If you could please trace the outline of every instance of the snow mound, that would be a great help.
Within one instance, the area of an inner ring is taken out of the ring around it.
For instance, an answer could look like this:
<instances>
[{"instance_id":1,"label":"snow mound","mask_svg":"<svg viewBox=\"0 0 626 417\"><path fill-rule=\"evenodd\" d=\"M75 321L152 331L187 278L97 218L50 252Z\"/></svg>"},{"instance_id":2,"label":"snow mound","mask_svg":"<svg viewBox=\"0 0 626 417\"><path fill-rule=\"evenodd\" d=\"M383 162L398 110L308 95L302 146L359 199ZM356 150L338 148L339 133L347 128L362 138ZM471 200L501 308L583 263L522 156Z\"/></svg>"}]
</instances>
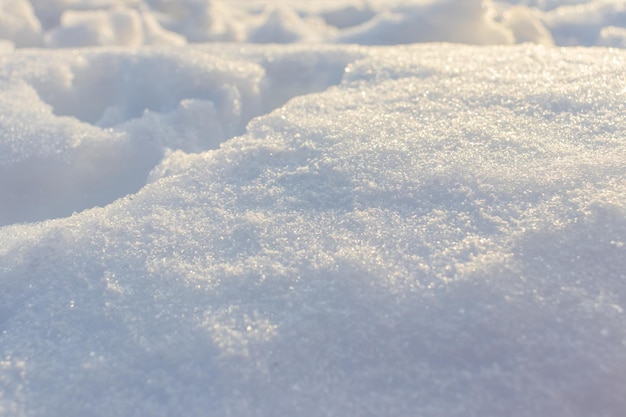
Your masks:
<instances>
[{"instance_id":1,"label":"snow mound","mask_svg":"<svg viewBox=\"0 0 626 417\"><path fill-rule=\"evenodd\" d=\"M626 142L624 67L626 53L602 49L559 49L529 46L484 48L437 45L387 48L301 47L297 50L233 49L222 45L205 49L227 61L234 57L252 63L230 79L248 83L277 61L298 63L308 69L346 65L341 83L314 94L300 96L249 123L245 134L224 142L219 149L193 154L177 151L168 154L141 190L109 205L45 223L7 226L0 229L1 413L14 415L145 416L339 415L468 417L620 416L626 406ZM50 154L69 141L58 134L77 130L84 141L113 133L75 119L56 116L25 80L3 97L3 122L21 120L22 148L35 149L50 135ZM147 63L156 60L166 75L168 59L189 60L190 69L204 61L196 52L186 56L141 51ZM127 54L107 51L78 57L84 60L107 59L128 63ZM14 59L32 63L37 57L14 52ZM5 116L12 103L20 103L12 117ZM31 169L1 177L25 175ZM113 130L123 140L126 130ZM19 75L23 64L13 63Z\"/></svg>"},{"instance_id":2,"label":"snow mound","mask_svg":"<svg viewBox=\"0 0 626 417\"><path fill-rule=\"evenodd\" d=\"M626 3L622 0L598 0L593 2L572 6L563 6L551 11L546 15L545 20L546 26L553 32L555 40L561 45L577 45L592 46L597 44L602 41L601 33L603 29L610 27L626 27Z\"/></svg>"},{"instance_id":3,"label":"snow mound","mask_svg":"<svg viewBox=\"0 0 626 417\"><path fill-rule=\"evenodd\" d=\"M9 40L19 47L38 46L41 42L41 26L39 21L34 14L34 10L28 0L0 0L0 39L4 39Z\"/></svg>"},{"instance_id":4,"label":"snow mound","mask_svg":"<svg viewBox=\"0 0 626 417\"><path fill-rule=\"evenodd\" d=\"M460 42L475 44L510 44L514 42L512 34L508 29L493 19L492 9L485 7L488 3L481 0L447 0L436 2L401 5L379 14L361 25L342 32L337 39L339 43L356 43L368 45L393 45L420 42L432 42L437 41Z\"/></svg>"},{"instance_id":5,"label":"snow mound","mask_svg":"<svg viewBox=\"0 0 626 417\"><path fill-rule=\"evenodd\" d=\"M61 15L60 25L46 33L44 39L45 44L50 47L114 46L124 46L135 47L140 45L159 44L175 44L182 45L186 43L185 38L177 34L167 31L160 27L153 15L122 7L116 7L109 11L100 9L96 10L78 11L68 10Z\"/></svg>"}]
</instances>

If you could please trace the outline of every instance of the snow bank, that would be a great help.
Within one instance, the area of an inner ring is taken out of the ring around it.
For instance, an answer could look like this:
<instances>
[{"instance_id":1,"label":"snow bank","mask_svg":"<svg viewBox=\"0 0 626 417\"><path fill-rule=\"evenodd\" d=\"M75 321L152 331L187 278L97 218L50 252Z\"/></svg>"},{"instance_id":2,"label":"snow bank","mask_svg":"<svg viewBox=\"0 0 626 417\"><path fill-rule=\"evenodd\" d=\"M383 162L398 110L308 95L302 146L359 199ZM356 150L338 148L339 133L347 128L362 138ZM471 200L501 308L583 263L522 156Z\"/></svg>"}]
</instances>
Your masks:
<instances>
[{"instance_id":1,"label":"snow bank","mask_svg":"<svg viewBox=\"0 0 626 417\"><path fill-rule=\"evenodd\" d=\"M440 45L386 48L316 47L287 48L214 45L186 49L143 49L135 54L113 49L55 53L13 52L3 61L2 132L12 132L3 143L3 187L24 181L5 196L44 187L36 184L47 177L64 200L81 197L83 189L64 192L64 181L86 181L84 170L94 166L102 181L121 175L113 189L127 187L116 164L129 157L128 167L166 155L139 191L105 206L43 223L9 225L0 229L0 360L1 414L27 416L318 415L425 416L620 416L626 406L626 174L624 54L618 50L545 48L532 46L483 48ZM194 154L196 140L211 137L213 125L238 118L211 118L212 112L254 104L269 112L263 96L286 80L293 94L307 84L306 73L325 91L298 97L249 123L245 134L222 143L220 148ZM124 87L88 113L70 98L88 93L103 81L107 90ZM196 130L194 146L175 145L184 127ZM132 102L148 95L138 75L159 88L150 101ZM24 212L50 205L34 198L20 203ZM105 106L115 108L112 128L99 116ZM144 138L137 132L157 124ZM35 180L29 174L48 169Z\"/></svg>"},{"instance_id":2,"label":"snow bank","mask_svg":"<svg viewBox=\"0 0 626 417\"><path fill-rule=\"evenodd\" d=\"M0 4L0 38L12 41L19 47L27 46L66 47L120 45L127 46L216 42L279 43L355 43L369 45L405 44L419 42L456 42L472 44L505 44L530 42L543 44L574 45L621 45L620 41L608 40L606 32L610 28L625 28L625 0L557 0L553 1L479 0L345 0L341 2L265 1L183 0L177 1L155 0L2 0Z\"/></svg>"}]
</instances>

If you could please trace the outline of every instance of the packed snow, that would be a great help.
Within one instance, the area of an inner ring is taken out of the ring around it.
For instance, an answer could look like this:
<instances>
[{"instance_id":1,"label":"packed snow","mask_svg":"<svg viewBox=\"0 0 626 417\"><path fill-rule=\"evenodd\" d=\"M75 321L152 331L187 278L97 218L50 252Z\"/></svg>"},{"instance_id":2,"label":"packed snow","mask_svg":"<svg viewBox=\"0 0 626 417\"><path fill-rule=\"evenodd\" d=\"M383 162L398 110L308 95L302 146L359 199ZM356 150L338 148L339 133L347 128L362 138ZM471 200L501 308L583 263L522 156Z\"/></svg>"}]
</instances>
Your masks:
<instances>
[{"instance_id":1,"label":"packed snow","mask_svg":"<svg viewBox=\"0 0 626 417\"><path fill-rule=\"evenodd\" d=\"M626 1L620 0L412 0L398 1L0 0L0 416L225 416L623 417L626 403L626 50Z\"/></svg>"}]
</instances>

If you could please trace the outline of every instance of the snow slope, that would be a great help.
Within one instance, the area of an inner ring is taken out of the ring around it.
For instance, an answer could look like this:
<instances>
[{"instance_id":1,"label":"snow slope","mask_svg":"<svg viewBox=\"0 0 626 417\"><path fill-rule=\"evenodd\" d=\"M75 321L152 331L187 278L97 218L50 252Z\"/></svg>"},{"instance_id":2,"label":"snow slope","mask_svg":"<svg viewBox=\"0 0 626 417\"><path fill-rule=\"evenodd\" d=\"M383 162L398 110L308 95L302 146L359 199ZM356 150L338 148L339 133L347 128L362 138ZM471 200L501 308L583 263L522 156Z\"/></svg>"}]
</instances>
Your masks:
<instances>
[{"instance_id":1,"label":"snow slope","mask_svg":"<svg viewBox=\"0 0 626 417\"><path fill-rule=\"evenodd\" d=\"M341 7L292 3L273 12L274 26L286 27L293 16L336 22L335 38L291 45L193 42L170 21L175 45L102 46L84 49L22 48L15 38L0 45L0 416L232 416L621 417L626 407L626 272L626 52L619 49L539 45L475 46L436 43L402 46L345 45L335 41L349 36L363 44L389 44L386 29L446 10L455 2L396 4L346 2ZM50 37L61 10L91 10L96 1L0 2L14 14L11 22L40 22L39 37ZM222 8L223 16L271 17L254 2L119 2L114 5L144 12L174 6ZM547 2L506 7L510 16L600 7L597 1L574 8ZM515 34L505 24L478 12L467 27L480 23L486 37ZM110 12L99 6L99 17L115 20ZM499 14L503 5L487 4Z\"/></svg>"}]
</instances>

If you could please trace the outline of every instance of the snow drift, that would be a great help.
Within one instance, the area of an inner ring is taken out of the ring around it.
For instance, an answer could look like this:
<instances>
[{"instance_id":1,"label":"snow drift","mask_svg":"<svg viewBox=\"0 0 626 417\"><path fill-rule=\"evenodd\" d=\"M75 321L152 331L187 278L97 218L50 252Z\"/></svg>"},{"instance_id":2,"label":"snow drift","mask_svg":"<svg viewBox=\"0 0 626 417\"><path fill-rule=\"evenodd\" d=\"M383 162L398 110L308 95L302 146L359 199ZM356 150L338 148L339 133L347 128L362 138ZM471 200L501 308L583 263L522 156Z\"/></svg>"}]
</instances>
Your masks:
<instances>
[{"instance_id":1,"label":"snow drift","mask_svg":"<svg viewBox=\"0 0 626 417\"><path fill-rule=\"evenodd\" d=\"M485 2L287 2L270 8L257 2L157 1L0 1L0 35L7 39L0 47L0 416L300 416L557 417L621 416L626 408L626 111L625 52L617 48L555 48L549 45L567 43L620 45L619 2ZM346 45L341 42L380 45L445 40L492 44L532 41L543 45L472 46L436 43L405 46ZM579 10L594 10L595 22L582 22ZM471 12L465 22L455 12L462 3ZM437 35L412 26L417 22L438 30ZM252 42L299 43L295 45L259 45Z\"/></svg>"},{"instance_id":2,"label":"snow drift","mask_svg":"<svg viewBox=\"0 0 626 417\"><path fill-rule=\"evenodd\" d=\"M301 97L248 125L247 133L199 155L173 151L152 172L148 184L137 193L106 206L45 223L2 228L1 259L4 412L11 414L96 415L169 415L176 413L226 415L494 415L618 415L624 406L626 230L624 192L624 54L602 50L480 49L438 45L390 49L299 48L300 58L314 54L329 67L339 52L349 59L341 84L320 94ZM73 130L97 144L109 130L35 108L44 127L74 123ZM227 47L193 48L194 56L223 49L220 55L255 62L260 52L282 61L287 53L280 48L239 50ZM81 152L73 156L66 143L47 140L48 152L37 166L68 152L78 166L89 163ZM104 142L117 151L106 166L129 154L124 144L110 138ZM259 78L255 65L240 75L243 86ZM69 174L52 168L45 177L55 185ZM163 59L165 51L145 51L138 61ZM16 69L21 58L43 68L30 53L14 55ZM37 102L32 89L12 101ZM138 141L137 156L156 146ZM122 53L90 52L93 60ZM15 171L2 178L25 178L25 171ZM43 141L43 134L29 132L30 141ZM18 149L41 149L27 142ZM173 127L163 133L181 137Z\"/></svg>"}]
</instances>

